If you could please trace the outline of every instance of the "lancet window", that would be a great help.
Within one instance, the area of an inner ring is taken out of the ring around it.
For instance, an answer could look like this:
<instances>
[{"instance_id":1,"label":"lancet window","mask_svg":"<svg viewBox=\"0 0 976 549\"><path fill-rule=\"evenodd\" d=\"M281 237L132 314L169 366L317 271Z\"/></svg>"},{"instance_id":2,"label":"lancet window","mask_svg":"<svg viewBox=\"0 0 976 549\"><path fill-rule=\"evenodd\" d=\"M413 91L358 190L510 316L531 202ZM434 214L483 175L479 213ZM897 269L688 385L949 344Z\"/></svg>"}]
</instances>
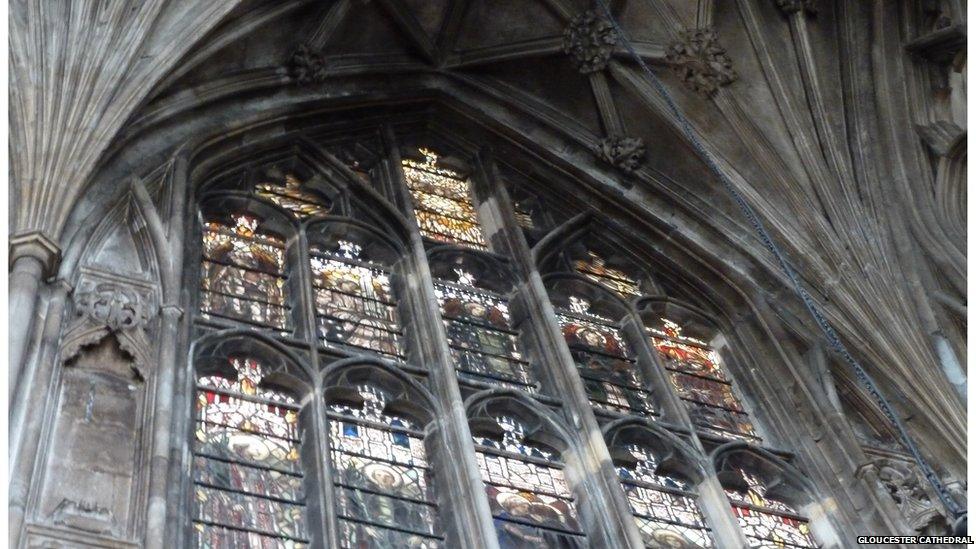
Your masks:
<instances>
[{"instance_id":1,"label":"lancet window","mask_svg":"<svg viewBox=\"0 0 976 549\"><path fill-rule=\"evenodd\" d=\"M558 308L556 312L564 338L568 345L591 402L596 407L617 412L643 414L651 413L653 409L649 393L644 389L634 356L618 327L610 319L592 312L589 300L576 296L568 296L569 308Z\"/></svg>"},{"instance_id":2,"label":"lancet window","mask_svg":"<svg viewBox=\"0 0 976 549\"><path fill-rule=\"evenodd\" d=\"M641 294L639 282L622 270L607 265L603 257L596 252L588 250L585 258L573 260L573 265L576 271L587 278L596 282L616 292L626 298L637 296Z\"/></svg>"},{"instance_id":3,"label":"lancet window","mask_svg":"<svg viewBox=\"0 0 976 549\"><path fill-rule=\"evenodd\" d=\"M293 395L265 384L266 367L256 358L246 355L232 356L201 371L197 378L196 417L192 449L194 492L193 533L196 547L265 547L298 548L307 546L305 489L300 458L301 436L298 426L299 404Z\"/></svg>"},{"instance_id":4,"label":"lancet window","mask_svg":"<svg viewBox=\"0 0 976 549\"><path fill-rule=\"evenodd\" d=\"M340 546L347 548L376 547L409 547L429 549L442 546L437 506L432 485L432 475L425 448L423 428L410 418L387 410L389 395L382 389L366 384L359 386L355 398L331 403L328 407L329 435L338 513Z\"/></svg>"},{"instance_id":5,"label":"lancet window","mask_svg":"<svg viewBox=\"0 0 976 549\"><path fill-rule=\"evenodd\" d=\"M697 497L688 481L677 476L658 472L659 459L651 449L639 443L633 442L619 448L614 451L616 468L624 491L641 535L647 547L672 547L705 548L713 546L712 537L697 503Z\"/></svg>"},{"instance_id":6,"label":"lancet window","mask_svg":"<svg viewBox=\"0 0 976 549\"><path fill-rule=\"evenodd\" d=\"M681 325L666 318L661 318L656 326L648 329L654 346L659 353L675 388L688 409L692 420L700 430L724 438L730 437L751 440L759 440L751 421L734 391L731 382L722 367L720 354L703 341L683 334Z\"/></svg>"},{"instance_id":7,"label":"lancet window","mask_svg":"<svg viewBox=\"0 0 976 549\"><path fill-rule=\"evenodd\" d=\"M726 493L738 522L746 536L751 548L774 548L786 547L813 548L817 546L810 532L808 520L800 515L793 506L767 495L767 486L757 475L743 468L733 469L745 483L736 489L726 488Z\"/></svg>"},{"instance_id":8,"label":"lancet window","mask_svg":"<svg viewBox=\"0 0 976 549\"><path fill-rule=\"evenodd\" d=\"M397 360L402 358L401 345L402 333L396 303L391 285L391 272L382 264L363 257L361 244L346 240L339 240L330 246L312 242L309 250L317 327L320 336L326 344L354 350L375 353Z\"/></svg>"},{"instance_id":9,"label":"lancet window","mask_svg":"<svg viewBox=\"0 0 976 549\"><path fill-rule=\"evenodd\" d=\"M402 162L403 171L412 200L417 222L423 236L435 241L461 245L479 249L488 249L471 197L470 183L461 174L438 165L438 155L429 149L420 149L420 153L424 156L424 161L405 159Z\"/></svg>"},{"instance_id":10,"label":"lancet window","mask_svg":"<svg viewBox=\"0 0 976 549\"><path fill-rule=\"evenodd\" d=\"M276 204L299 218L313 217L328 213L331 206L330 201L318 193L306 189L298 176L293 173L284 173L277 169L272 169L262 181L256 184L255 189L256 194Z\"/></svg>"},{"instance_id":11,"label":"lancet window","mask_svg":"<svg viewBox=\"0 0 976 549\"><path fill-rule=\"evenodd\" d=\"M475 435L478 464L485 486L500 546L513 549L549 547L556 548L585 546L585 535L582 530L576 508L557 451L544 445L526 440L525 426L518 419L508 416L494 417L499 432L488 435Z\"/></svg>"},{"instance_id":12,"label":"lancet window","mask_svg":"<svg viewBox=\"0 0 976 549\"><path fill-rule=\"evenodd\" d=\"M290 318L286 297L285 246L282 237L263 228L261 219L252 213L241 212L224 219L215 217L205 222L203 234L203 254L201 280L201 310L204 314L282 330L290 328Z\"/></svg>"},{"instance_id":13,"label":"lancet window","mask_svg":"<svg viewBox=\"0 0 976 549\"><path fill-rule=\"evenodd\" d=\"M530 366L520 350L518 332L513 329L507 300L502 296L481 285L474 275L457 267L453 273L453 280L439 278L435 280L435 289L455 366L460 378L513 387L532 392L537 389Z\"/></svg>"}]
</instances>

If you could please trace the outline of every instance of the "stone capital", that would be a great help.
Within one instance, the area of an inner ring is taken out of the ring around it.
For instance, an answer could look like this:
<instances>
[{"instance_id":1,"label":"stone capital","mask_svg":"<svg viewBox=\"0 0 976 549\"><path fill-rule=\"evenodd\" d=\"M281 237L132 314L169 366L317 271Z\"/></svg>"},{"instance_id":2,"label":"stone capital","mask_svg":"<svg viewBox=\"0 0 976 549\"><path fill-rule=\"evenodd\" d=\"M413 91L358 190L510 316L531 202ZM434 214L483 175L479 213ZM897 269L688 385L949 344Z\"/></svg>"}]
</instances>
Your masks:
<instances>
[{"instance_id":1,"label":"stone capital","mask_svg":"<svg viewBox=\"0 0 976 549\"><path fill-rule=\"evenodd\" d=\"M39 231L31 231L11 235L9 243L9 263L11 271L19 259L26 257L32 257L40 261L43 270L42 275L44 279L53 276L59 265L61 258L61 249L51 238Z\"/></svg>"}]
</instances>

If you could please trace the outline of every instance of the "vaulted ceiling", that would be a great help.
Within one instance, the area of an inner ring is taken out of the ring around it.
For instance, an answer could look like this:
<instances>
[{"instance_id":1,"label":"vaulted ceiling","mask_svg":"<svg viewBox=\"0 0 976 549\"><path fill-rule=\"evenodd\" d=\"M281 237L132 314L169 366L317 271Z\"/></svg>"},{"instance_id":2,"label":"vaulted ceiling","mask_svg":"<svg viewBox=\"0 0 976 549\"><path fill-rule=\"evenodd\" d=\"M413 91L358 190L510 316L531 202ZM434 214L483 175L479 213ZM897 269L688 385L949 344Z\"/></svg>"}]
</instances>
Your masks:
<instances>
[{"instance_id":1,"label":"vaulted ceiling","mask_svg":"<svg viewBox=\"0 0 976 549\"><path fill-rule=\"evenodd\" d=\"M678 130L678 124L618 38L583 12L599 5L585 0L226 0L219 2L168 0L86 2L21 0L11 6L11 85L12 233L38 231L60 244L79 196L141 137L231 98L258 97L255 104L283 95L317 95L322 101L381 91L392 98L399 88L431 88L463 104L468 98L524 122L507 126L530 142L537 127L560 137L565 145L549 151L567 164L578 163L634 216L672 217L677 231L720 233L729 252L701 249L730 272L762 271L778 288L749 297L775 307L777 300L791 300L781 274L730 200ZM958 91L932 99L928 61L906 53L906 45L935 32L963 22L964 9L946 1L933 8L864 2L797 0L605 0L639 56L655 70L701 135L706 148L764 218L844 336L891 390L902 396L931 446L947 445L952 460L965 455L965 412L932 340L933 329L946 333L955 353L965 359L965 346L950 335L965 325L933 296L965 309L964 215L949 206L966 190L953 177L939 179L939 154L915 130L951 118ZM614 151L610 137L631 138ZM807 318L787 321L812 328Z\"/></svg>"}]
</instances>

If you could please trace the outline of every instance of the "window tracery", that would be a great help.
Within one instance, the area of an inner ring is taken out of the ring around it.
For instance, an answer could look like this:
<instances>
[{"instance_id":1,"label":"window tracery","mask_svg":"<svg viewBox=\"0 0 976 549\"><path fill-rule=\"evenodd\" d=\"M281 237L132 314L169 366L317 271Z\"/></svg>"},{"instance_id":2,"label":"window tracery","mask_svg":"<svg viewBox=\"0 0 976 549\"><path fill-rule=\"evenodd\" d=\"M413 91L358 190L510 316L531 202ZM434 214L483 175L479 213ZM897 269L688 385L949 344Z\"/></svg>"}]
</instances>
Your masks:
<instances>
[{"instance_id":1,"label":"window tracery","mask_svg":"<svg viewBox=\"0 0 976 549\"><path fill-rule=\"evenodd\" d=\"M713 547L711 536L697 502L697 497L686 480L673 476L658 473L658 458L651 450L638 443L629 443L622 448L628 458L625 463L618 463L617 469L620 480L639 530L647 547L663 547L704 548Z\"/></svg>"},{"instance_id":2,"label":"window tracery","mask_svg":"<svg viewBox=\"0 0 976 549\"><path fill-rule=\"evenodd\" d=\"M402 168L412 200L417 222L423 236L436 241L461 245L479 249L487 249L487 244L470 196L471 191L469 182L456 172L437 165L437 154L430 150L421 148L420 153L426 158L423 162L407 159L402 160Z\"/></svg>"},{"instance_id":3,"label":"window tracery","mask_svg":"<svg viewBox=\"0 0 976 549\"><path fill-rule=\"evenodd\" d=\"M563 335L592 404L601 409L624 413L648 414L653 412L650 395L643 387L643 380L637 369L636 361L619 328L608 319L591 312L589 300L576 296L568 296L569 308L555 310Z\"/></svg>"},{"instance_id":4,"label":"window tracery","mask_svg":"<svg viewBox=\"0 0 976 549\"><path fill-rule=\"evenodd\" d=\"M281 176L282 181L270 181L258 183L255 187L255 193L260 196L289 211L298 218L306 218L326 214L330 209L330 204L318 194L303 189L303 184L295 174L288 173Z\"/></svg>"},{"instance_id":5,"label":"window tracery","mask_svg":"<svg viewBox=\"0 0 976 549\"><path fill-rule=\"evenodd\" d=\"M282 238L260 229L260 220L251 214L241 213L233 217L233 225L217 221L205 222L203 237L203 253L201 283L201 310L206 314L284 330L289 328L290 323L286 299L285 246Z\"/></svg>"},{"instance_id":6,"label":"window tracery","mask_svg":"<svg viewBox=\"0 0 976 549\"><path fill-rule=\"evenodd\" d=\"M396 302L391 285L391 273L382 265L376 262L365 260L361 257L362 246L352 241L339 240L336 246L331 247L315 244L310 246L310 258L317 325L320 337L328 344L360 351L374 352L395 359L402 359L400 343L402 336Z\"/></svg>"},{"instance_id":7,"label":"window tracery","mask_svg":"<svg viewBox=\"0 0 976 549\"><path fill-rule=\"evenodd\" d=\"M725 492L732 506L733 511L752 548L772 548L789 547L814 548L818 546L811 536L808 520L800 515L792 506L775 498L767 497L767 487L758 476L739 466L731 469L744 480L745 489L734 489L726 488Z\"/></svg>"},{"instance_id":8,"label":"window tracery","mask_svg":"<svg viewBox=\"0 0 976 549\"><path fill-rule=\"evenodd\" d=\"M701 430L723 438L738 438L748 440L759 440L751 421L734 391L730 380L723 370L720 355L703 341L684 335L680 324L662 317L657 327L648 329L654 346L659 353L675 388L688 409L693 422Z\"/></svg>"},{"instance_id":9,"label":"window tracery","mask_svg":"<svg viewBox=\"0 0 976 549\"><path fill-rule=\"evenodd\" d=\"M194 538L196 547L246 547L250 546L296 548L307 546L308 538L305 522L305 490L299 452L302 442L298 424L299 407L295 398L279 390L264 386L265 368L259 361L249 356L235 356L227 359L227 367L220 373L197 376L196 423L193 450L194 509Z\"/></svg>"},{"instance_id":10,"label":"window tracery","mask_svg":"<svg viewBox=\"0 0 976 549\"><path fill-rule=\"evenodd\" d=\"M357 389L360 402L336 402L328 405L329 436L334 473L333 480L337 493L340 546L349 548L372 547L409 547L430 549L442 546L436 500L432 487L432 472L427 457L421 428L412 419L385 410L390 395L381 389L363 383Z\"/></svg>"},{"instance_id":11,"label":"window tracery","mask_svg":"<svg viewBox=\"0 0 976 549\"><path fill-rule=\"evenodd\" d=\"M469 379L518 388L532 393L537 389L530 366L521 353L517 331L512 329L507 299L491 291L477 286L474 274L455 268L456 282L442 279L435 280L435 289L456 369L462 379Z\"/></svg>"},{"instance_id":12,"label":"window tracery","mask_svg":"<svg viewBox=\"0 0 976 549\"><path fill-rule=\"evenodd\" d=\"M556 450L527 441L524 424L512 416L499 416L494 419L501 432L500 436L476 435L474 439L476 445L478 465L484 482L500 546L514 549L546 547L585 547L585 535L582 530L576 508Z\"/></svg>"}]
</instances>

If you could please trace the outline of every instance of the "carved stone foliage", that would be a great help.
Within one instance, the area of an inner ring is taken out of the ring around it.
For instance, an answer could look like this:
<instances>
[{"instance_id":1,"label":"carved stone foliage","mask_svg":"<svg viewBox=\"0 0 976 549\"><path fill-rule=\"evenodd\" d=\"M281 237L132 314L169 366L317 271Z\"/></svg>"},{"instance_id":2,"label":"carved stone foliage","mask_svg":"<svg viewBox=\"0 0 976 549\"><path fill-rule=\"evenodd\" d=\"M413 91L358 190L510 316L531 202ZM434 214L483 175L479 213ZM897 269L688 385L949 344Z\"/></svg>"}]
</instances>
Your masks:
<instances>
[{"instance_id":1,"label":"carved stone foliage","mask_svg":"<svg viewBox=\"0 0 976 549\"><path fill-rule=\"evenodd\" d=\"M150 346L146 331L147 326L158 310L154 290L151 285L140 283L90 269L83 269L74 297L75 310L78 316L69 328L62 341L62 363L74 359L84 347L96 344L110 334L114 334L121 348L134 358L134 367L143 376L150 363Z\"/></svg>"},{"instance_id":2,"label":"carved stone foliage","mask_svg":"<svg viewBox=\"0 0 976 549\"><path fill-rule=\"evenodd\" d=\"M325 61L321 53L313 50L306 45L301 44L290 59L287 66L289 74L292 78L300 84L322 83L326 77L326 66Z\"/></svg>"},{"instance_id":3,"label":"carved stone foliage","mask_svg":"<svg viewBox=\"0 0 976 549\"><path fill-rule=\"evenodd\" d=\"M677 42L670 45L666 55L667 60L690 88L704 97L712 97L720 86L726 86L739 77L732 67L732 62L725 49L718 43L716 33L710 28L682 30Z\"/></svg>"},{"instance_id":4,"label":"carved stone foliage","mask_svg":"<svg viewBox=\"0 0 976 549\"><path fill-rule=\"evenodd\" d=\"M881 458L866 465L864 469L872 472L880 485L893 499L905 520L912 529L920 534L935 535L945 534L947 530L947 520L941 507L932 502L938 499L930 495L928 485L922 475L912 463L895 459Z\"/></svg>"},{"instance_id":5,"label":"carved stone foliage","mask_svg":"<svg viewBox=\"0 0 976 549\"><path fill-rule=\"evenodd\" d=\"M610 136L601 140L597 148L597 153L600 158L627 173L631 174L641 167L645 153L645 144L641 138L620 136Z\"/></svg>"},{"instance_id":6,"label":"carved stone foliage","mask_svg":"<svg viewBox=\"0 0 976 549\"><path fill-rule=\"evenodd\" d=\"M619 37L612 24L593 10L587 10L573 19L565 30L563 36L563 51L569 55L581 73L586 74L596 72L604 69L608 62Z\"/></svg>"},{"instance_id":7,"label":"carved stone foliage","mask_svg":"<svg viewBox=\"0 0 976 549\"><path fill-rule=\"evenodd\" d=\"M802 11L809 14L813 14L817 12L817 0L774 0L778 8L787 14L790 14Z\"/></svg>"}]
</instances>

